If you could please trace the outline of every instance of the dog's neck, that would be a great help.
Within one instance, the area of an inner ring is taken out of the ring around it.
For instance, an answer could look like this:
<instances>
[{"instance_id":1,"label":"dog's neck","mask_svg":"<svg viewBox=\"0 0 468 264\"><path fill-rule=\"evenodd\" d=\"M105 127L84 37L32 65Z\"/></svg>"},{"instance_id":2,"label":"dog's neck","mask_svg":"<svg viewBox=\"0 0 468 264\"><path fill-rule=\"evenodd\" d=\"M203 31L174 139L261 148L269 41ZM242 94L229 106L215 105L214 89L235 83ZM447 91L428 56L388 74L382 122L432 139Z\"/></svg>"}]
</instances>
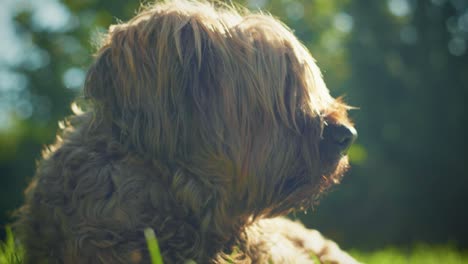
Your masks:
<instances>
[{"instance_id":1,"label":"dog's neck","mask_svg":"<svg viewBox=\"0 0 468 264\"><path fill-rule=\"evenodd\" d=\"M160 241L162 253L165 258L179 262L191 259L199 263L208 263L209 260L225 258L231 254L233 250L239 254L244 250L236 247L236 245L242 245L245 238L245 228L251 224L252 220L247 213L242 211L238 204L230 205L234 199L222 191L226 189L219 186L213 187L208 183L197 180L197 176L180 168L167 168L166 173L161 173L161 183L171 199L171 205L161 212L160 229L158 231L158 224L154 227L156 234L161 233ZM168 224L172 225L169 232L165 228Z\"/></svg>"}]
</instances>

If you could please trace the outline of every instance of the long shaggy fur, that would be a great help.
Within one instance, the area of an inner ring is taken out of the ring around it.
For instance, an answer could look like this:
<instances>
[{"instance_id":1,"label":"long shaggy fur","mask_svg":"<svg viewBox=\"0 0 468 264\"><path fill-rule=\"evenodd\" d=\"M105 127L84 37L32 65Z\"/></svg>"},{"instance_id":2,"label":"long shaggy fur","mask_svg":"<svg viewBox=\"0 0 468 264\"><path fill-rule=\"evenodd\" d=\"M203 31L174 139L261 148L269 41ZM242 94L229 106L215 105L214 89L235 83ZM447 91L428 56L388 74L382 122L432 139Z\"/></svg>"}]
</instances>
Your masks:
<instances>
[{"instance_id":1,"label":"long shaggy fur","mask_svg":"<svg viewBox=\"0 0 468 264\"><path fill-rule=\"evenodd\" d=\"M36 174L26 192L26 204L18 211L17 232L26 250L28 263L150 263L143 230L151 227L156 233L165 263L182 263L188 260L204 263L242 262L247 263L311 263L310 253L323 259L346 264L355 261L330 241L326 240L316 231L305 229L302 225L280 217L294 210L302 210L315 204L320 193L339 180L347 166L346 158L330 154L320 142L324 123L349 124L346 105L330 96L318 68L306 48L296 39L288 28L271 16L203 2L183 1L167 1L148 7L127 23L111 26L87 74L84 90L86 108L62 124L62 131L56 142L45 151Z\"/></svg>"}]
</instances>

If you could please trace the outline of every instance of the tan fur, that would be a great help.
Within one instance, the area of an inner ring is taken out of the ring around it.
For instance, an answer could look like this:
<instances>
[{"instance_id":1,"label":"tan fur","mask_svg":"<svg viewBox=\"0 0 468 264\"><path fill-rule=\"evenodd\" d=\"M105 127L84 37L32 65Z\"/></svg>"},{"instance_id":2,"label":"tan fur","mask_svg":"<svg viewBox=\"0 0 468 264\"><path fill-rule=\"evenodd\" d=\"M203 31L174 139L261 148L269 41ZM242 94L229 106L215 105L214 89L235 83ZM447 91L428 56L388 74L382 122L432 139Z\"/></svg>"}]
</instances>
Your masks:
<instances>
[{"instance_id":1,"label":"tan fur","mask_svg":"<svg viewBox=\"0 0 468 264\"><path fill-rule=\"evenodd\" d=\"M236 262L259 263L270 261L281 263L296 263L309 260L310 253L342 263L352 260L348 255L316 232L279 217L314 205L322 192L338 181L348 166L346 158L337 159L327 154L326 146L319 146L324 123L350 124L346 114L347 106L330 96L318 68L306 48L298 41L287 27L271 16L202 2L188 1L167 1L148 7L127 23L112 26L105 37L87 76L84 89L86 110L68 119L57 142L47 150L26 193L26 203L18 212L16 227L30 263L149 263L148 253L142 231L149 227L155 230L166 263L180 263L190 259L203 263L221 263L234 258Z\"/></svg>"}]
</instances>

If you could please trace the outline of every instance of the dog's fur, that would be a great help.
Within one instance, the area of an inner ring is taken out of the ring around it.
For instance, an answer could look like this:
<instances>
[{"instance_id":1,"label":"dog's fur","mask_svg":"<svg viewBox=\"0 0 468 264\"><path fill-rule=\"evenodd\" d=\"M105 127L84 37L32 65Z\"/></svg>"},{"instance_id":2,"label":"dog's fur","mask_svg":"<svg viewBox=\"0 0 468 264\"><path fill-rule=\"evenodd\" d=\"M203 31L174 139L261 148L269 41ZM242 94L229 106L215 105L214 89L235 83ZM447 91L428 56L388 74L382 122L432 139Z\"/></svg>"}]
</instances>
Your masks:
<instances>
[{"instance_id":1,"label":"dog's fur","mask_svg":"<svg viewBox=\"0 0 468 264\"><path fill-rule=\"evenodd\" d=\"M66 120L56 143L48 148L26 193L26 203L18 212L17 231L30 263L150 263L143 230L150 227L156 232L165 263L182 263L190 259L200 263L242 262L249 263L312 263L311 253L324 260L351 264L353 259L319 234L281 216L313 206L322 192L340 179L347 166L347 159L329 151L320 141L324 123L351 124L347 117L347 106L330 96L318 68L306 48L296 39L288 28L269 15L250 13L244 10L191 1L168 1L146 8L130 21L110 28L87 75L84 87L86 110Z\"/></svg>"}]
</instances>

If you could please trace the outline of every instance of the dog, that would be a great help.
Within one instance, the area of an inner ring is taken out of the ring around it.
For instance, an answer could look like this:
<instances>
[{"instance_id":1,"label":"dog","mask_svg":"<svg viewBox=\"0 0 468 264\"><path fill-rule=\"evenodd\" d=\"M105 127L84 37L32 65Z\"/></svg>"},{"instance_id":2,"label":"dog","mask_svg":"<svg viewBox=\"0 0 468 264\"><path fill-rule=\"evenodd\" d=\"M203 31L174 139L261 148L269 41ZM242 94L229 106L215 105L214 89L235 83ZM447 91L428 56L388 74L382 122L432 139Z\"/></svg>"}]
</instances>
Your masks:
<instances>
[{"instance_id":1,"label":"dog","mask_svg":"<svg viewBox=\"0 0 468 264\"><path fill-rule=\"evenodd\" d=\"M75 114L62 123L56 143L45 149L35 175L26 191L26 203L18 210L15 229L25 250L27 263L151 263L143 231L148 228L154 229L165 263L183 263L189 261L200 263L314 263L313 256L330 263L358 263L353 258L319 233L284 217L291 212L305 210L316 205L321 194L339 181L348 168L346 152L356 137L356 131L346 113L350 108L341 100L330 96L319 69L309 52L285 25L270 15L252 12L230 6L199 1L176 0L157 3L146 8L129 21L110 27L87 73L80 108L74 103Z\"/></svg>"}]
</instances>

